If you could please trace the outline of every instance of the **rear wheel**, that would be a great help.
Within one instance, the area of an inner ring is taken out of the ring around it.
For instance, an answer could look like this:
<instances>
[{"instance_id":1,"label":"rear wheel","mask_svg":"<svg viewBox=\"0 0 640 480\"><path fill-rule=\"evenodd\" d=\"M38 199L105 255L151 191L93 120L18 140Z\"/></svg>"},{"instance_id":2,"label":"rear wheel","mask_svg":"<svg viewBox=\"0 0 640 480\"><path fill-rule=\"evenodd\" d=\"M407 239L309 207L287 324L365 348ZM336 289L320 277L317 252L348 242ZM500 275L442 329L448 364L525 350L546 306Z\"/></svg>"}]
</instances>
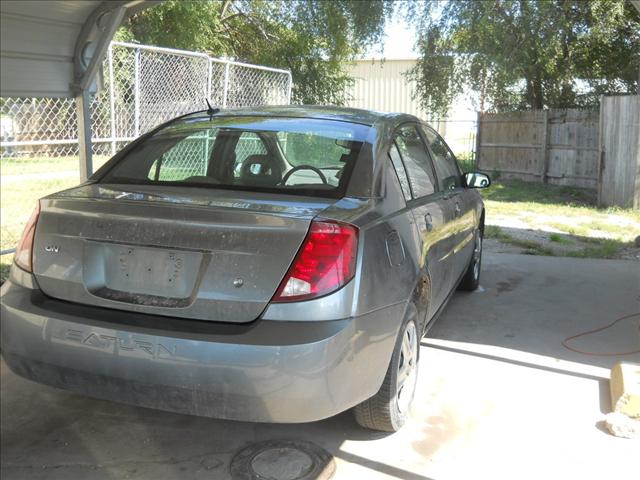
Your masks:
<instances>
[{"instance_id":1,"label":"rear wheel","mask_svg":"<svg viewBox=\"0 0 640 480\"><path fill-rule=\"evenodd\" d=\"M380 389L374 396L358 405L354 409L356 421L363 427L375 430L394 432L400 429L404 424L407 418L415 392L418 372L419 346L419 337L416 322L411 319L404 323L401 330L401 334L397 339L393 354L383 383Z\"/></svg>"},{"instance_id":2,"label":"rear wheel","mask_svg":"<svg viewBox=\"0 0 640 480\"><path fill-rule=\"evenodd\" d=\"M476 231L474 239L474 249L469 266L460 284L459 289L466 291L473 291L477 289L479 285L482 255L482 247L483 235L482 231L479 227Z\"/></svg>"}]
</instances>

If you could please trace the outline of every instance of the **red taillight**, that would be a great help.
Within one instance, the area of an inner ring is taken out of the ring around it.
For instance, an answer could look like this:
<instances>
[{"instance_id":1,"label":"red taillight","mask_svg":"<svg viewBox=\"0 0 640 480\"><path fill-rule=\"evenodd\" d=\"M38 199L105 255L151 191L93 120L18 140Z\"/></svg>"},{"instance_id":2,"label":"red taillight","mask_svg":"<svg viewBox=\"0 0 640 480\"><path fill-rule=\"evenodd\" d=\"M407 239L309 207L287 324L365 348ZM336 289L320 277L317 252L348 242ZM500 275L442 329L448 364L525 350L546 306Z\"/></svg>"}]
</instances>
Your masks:
<instances>
[{"instance_id":1,"label":"red taillight","mask_svg":"<svg viewBox=\"0 0 640 480\"><path fill-rule=\"evenodd\" d=\"M29 272L32 272L32 252L36 226L40 211L39 201L36 207L32 213L25 227L21 238L16 248L14 259L15 263L21 268Z\"/></svg>"},{"instance_id":2,"label":"red taillight","mask_svg":"<svg viewBox=\"0 0 640 480\"><path fill-rule=\"evenodd\" d=\"M358 231L356 227L347 224L325 221L314 221L297 255L275 294L272 302L290 302L310 299L325 295L337 290L350 281L355 273Z\"/></svg>"}]
</instances>

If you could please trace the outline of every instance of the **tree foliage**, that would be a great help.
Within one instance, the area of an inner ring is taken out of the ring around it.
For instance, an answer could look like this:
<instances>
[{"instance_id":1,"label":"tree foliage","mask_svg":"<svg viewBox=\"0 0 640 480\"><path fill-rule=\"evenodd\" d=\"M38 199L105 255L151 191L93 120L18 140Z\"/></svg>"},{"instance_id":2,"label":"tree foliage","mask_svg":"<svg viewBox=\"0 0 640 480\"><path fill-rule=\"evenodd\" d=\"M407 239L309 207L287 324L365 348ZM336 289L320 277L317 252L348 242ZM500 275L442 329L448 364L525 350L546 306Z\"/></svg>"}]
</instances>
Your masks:
<instances>
[{"instance_id":1,"label":"tree foliage","mask_svg":"<svg viewBox=\"0 0 640 480\"><path fill-rule=\"evenodd\" d=\"M525 109L584 107L597 105L599 94L637 92L640 63L640 14L630 3L623 0L493 0L489 1L457 0L443 3L430 0L409 3L407 17L417 24L419 60L411 75L417 82L417 91L423 107L435 113L445 114L455 95L473 90L480 97L481 109L489 108L499 111Z\"/></svg>"},{"instance_id":2,"label":"tree foliage","mask_svg":"<svg viewBox=\"0 0 640 480\"><path fill-rule=\"evenodd\" d=\"M293 101L297 103L344 104L346 88L352 80L344 69L346 62L382 39L385 17L393 8L389 0L360 1L356 0L216 0L186 1L170 0L136 14L129 20L119 36L150 44L206 52L213 56L229 56L241 61L261 64L291 70L294 82Z\"/></svg>"}]
</instances>

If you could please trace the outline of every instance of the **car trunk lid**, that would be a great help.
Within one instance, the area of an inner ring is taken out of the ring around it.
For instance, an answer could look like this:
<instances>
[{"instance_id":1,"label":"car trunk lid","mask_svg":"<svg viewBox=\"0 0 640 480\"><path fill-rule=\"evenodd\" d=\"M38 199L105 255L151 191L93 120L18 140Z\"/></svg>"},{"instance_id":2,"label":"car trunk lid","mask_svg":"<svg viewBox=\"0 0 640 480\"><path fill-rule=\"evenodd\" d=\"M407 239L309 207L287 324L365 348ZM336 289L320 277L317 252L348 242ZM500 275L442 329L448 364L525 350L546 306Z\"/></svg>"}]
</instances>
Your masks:
<instances>
[{"instance_id":1,"label":"car trunk lid","mask_svg":"<svg viewBox=\"0 0 640 480\"><path fill-rule=\"evenodd\" d=\"M50 297L91 305L169 316L238 323L249 322L259 317L279 285L305 237L312 219L335 200L200 188L114 185L84 185L43 199L34 244L33 269L41 289Z\"/></svg>"}]
</instances>

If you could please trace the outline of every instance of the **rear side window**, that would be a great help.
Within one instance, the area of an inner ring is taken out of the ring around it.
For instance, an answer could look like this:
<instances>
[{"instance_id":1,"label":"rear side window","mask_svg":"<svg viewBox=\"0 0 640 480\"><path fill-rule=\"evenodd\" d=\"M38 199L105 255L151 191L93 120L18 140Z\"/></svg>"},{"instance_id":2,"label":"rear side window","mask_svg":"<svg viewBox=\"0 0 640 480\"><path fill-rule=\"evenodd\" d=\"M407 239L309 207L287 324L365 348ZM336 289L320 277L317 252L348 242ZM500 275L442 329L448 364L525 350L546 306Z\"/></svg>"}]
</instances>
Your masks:
<instances>
[{"instance_id":1,"label":"rear side window","mask_svg":"<svg viewBox=\"0 0 640 480\"><path fill-rule=\"evenodd\" d=\"M172 147L162 154L153 164L148 174L149 179L157 181L180 181L193 176L206 175L207 160L211 155L212 148L216 137L209 131L204 131L190 135L178 142Z\"/></svg>"},{"instance_id":2,"label":"rear side window","mask_svg":"<svg viewBox=\"0 0 640 480\"><path fill-rule=\"evenodd\" d=\"M436 132L429 128L425 128L425 133L430 149L433 154L434 166L442 189L447 190L454 189L462 186L462 176L455 158L453 154L442 138Z\"/></svg>"},{"instance_id":3,"label":"rear side window","mask_svg":"<svg viewBox=\"0 0 640 480\"><path fill-rule=\"evenodd\" d=\"M413 196L411 190L408 177L397 147L394 142L391 147L389 152L389 156L391 160L393 166L400 183L402 191L406 201L411 200Z\"/></svg>"},{"instance_id":4,"label":"rear side window","mask_svg":"<svg viewBox=\"0 0 640 480\"><path fill-rule=\"evenodd\" d=\"M408 175L412 191L415 198L423 197L431 194L435 192L435 183L434 176L428 152L415 126L411 125L407 125L400 128L395 138L395 143L397 146Z\"/></svg>"}]
</instances>

